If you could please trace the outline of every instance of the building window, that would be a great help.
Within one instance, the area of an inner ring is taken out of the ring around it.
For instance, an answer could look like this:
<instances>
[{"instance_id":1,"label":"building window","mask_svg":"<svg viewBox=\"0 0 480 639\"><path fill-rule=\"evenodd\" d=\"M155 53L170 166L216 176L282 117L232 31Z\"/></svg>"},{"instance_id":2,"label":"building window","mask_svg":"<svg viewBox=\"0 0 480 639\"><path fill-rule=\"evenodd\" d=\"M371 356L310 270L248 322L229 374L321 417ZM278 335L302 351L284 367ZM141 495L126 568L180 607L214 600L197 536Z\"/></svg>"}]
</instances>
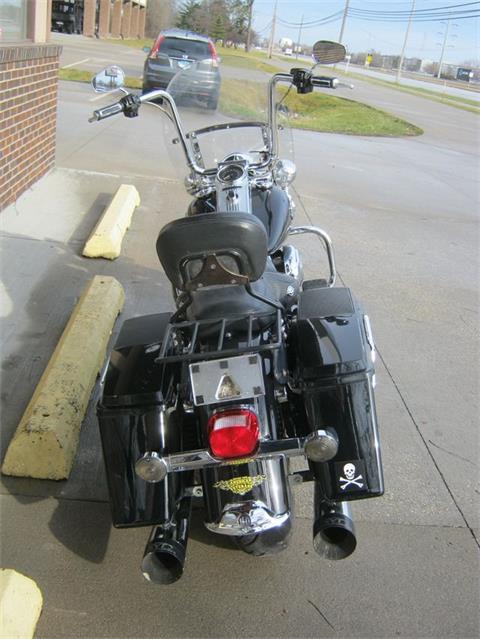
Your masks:
<instances>
[{"instance_id":1,"label":"building window","mask_svg":"<svg viewBox=\"0 0 480 639\"><path fill-rule=\"evenodd\" d=\"M27 35L27 2L24 0L1 0L0 5L0 42L18 41L25 40Z\"/></svg>"}]
</instances>

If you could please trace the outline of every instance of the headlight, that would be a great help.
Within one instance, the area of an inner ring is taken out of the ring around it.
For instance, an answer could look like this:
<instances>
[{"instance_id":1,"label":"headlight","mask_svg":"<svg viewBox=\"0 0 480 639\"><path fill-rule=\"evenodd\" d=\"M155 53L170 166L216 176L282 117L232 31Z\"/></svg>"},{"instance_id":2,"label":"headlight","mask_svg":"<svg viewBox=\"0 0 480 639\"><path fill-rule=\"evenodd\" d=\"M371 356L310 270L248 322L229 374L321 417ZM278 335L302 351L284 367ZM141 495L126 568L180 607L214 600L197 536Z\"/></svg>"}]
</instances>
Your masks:
<instances>
[{"instance_id":1,"label":"headlight","mask_svg":"<svg viewBox=\"0 0 480 639\"><path fill-rule=\"evenodd\" d=\"M275 164L273 171L273 176L276 184L283 188L290 184L294 179L296 175L296 168L295 164L291 161L286 159L279 159Z\"/></svg>"}]
</instances>

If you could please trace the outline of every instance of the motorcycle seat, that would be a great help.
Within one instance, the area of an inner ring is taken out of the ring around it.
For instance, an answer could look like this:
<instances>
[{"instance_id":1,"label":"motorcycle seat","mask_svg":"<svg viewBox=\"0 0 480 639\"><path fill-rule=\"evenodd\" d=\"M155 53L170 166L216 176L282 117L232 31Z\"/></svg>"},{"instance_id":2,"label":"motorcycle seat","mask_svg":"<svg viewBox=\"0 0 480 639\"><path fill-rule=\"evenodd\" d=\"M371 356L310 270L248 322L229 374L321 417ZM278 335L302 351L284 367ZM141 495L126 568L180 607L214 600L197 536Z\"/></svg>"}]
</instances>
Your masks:
<instances>
[{"instance_id":1,"label":"motorcycle seat","mask_svg":"<svg viewBox=\"0 0 480 639\"><path fill-rule=\"evenodd\" d=\"M234 286L214 287L196 291L191 294L192 302L186 311L187 318L191 320L211 319L244 315L263 315L266 321L268 315L275 317L276 309L275 304L280 303L286 310L298 301L299 284L293 277L276 271L272 265L263 275L260 279L250 285L251 291L256 295L272 302L272 304L253 296L244 286Z\"/></svg>"}]
</instances>

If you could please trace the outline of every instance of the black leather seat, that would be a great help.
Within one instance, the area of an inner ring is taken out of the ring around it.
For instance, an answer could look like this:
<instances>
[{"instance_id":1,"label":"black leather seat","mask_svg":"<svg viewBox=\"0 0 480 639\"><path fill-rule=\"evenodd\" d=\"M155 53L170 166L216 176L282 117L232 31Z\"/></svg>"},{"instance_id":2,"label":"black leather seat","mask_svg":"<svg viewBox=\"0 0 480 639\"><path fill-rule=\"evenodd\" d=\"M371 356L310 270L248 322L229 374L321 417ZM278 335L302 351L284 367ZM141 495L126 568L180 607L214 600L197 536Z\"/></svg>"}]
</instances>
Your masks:
<instances>
[{"instance_id":1,"label":"black leather seat","mask_svg":"<svg viewBox=\"0 0 480 639\"><path fill-rule=\"evenodd\" d=\"M230 317L243 314L264 315L275 312L274 306L254 297L242 286L234 286L214 287L202 290L198 290L191 294L192 303L187 310L187 319L212 319L220 317ZM267 269L259 280L251 284L251 289L254 294L287 308L297 302L299 291L299 285L293 277L276 271L269 257L267 264Z\"/></svg>"},{"instance_id":2,"label":"black leather seat","mask_svg":"<svg viewBox=\"0 0 480 639\"><path fill-rule=\"evenodd\" d=\"M276 271L271 260L267 255L267 236L264 224L253 215L224 213L210 213L181 218L166 225L160 232L157 242L157 253L168 278L178 291L188 291L192 302L186 311L187 319L210 319L250 314L259 315L274 314L279 303L287 306L297 301L298 286L294 278Z\"/></svg>"}]
</instances>

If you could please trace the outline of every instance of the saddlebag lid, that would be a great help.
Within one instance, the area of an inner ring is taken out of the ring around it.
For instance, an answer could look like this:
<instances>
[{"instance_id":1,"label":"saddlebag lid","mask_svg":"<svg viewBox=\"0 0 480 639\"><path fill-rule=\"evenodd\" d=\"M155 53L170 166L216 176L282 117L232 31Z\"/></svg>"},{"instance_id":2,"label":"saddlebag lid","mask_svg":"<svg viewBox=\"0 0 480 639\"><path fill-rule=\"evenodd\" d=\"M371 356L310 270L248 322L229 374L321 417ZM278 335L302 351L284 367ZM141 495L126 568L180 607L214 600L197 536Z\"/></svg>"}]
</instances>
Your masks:
<instances>
[{"instance_id":1,"label":"saddlebag lid","mask_svg":"<svg viewBox=\"0 0 480 639\"><path fill-rule=\"evenodd\" d=\"M296 329L296 337L298 352L298 372L300 380L312 380L318 378L335 377L359 373L367 370L371 365L367 352L363 315L356 305L348 288L324 288L309 288L301 293L299 297L298 319Z\"/></svg>"}]
</instances>

